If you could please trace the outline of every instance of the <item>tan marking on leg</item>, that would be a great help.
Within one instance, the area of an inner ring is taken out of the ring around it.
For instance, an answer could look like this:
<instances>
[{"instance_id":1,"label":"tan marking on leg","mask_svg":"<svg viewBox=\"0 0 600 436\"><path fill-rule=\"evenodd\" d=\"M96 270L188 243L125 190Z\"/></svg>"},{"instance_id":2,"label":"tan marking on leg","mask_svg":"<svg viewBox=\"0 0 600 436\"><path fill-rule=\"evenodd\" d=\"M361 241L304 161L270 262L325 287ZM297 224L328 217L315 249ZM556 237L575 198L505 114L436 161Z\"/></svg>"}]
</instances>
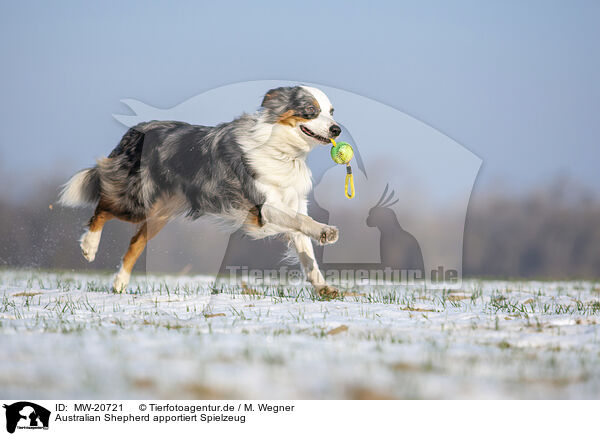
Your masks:
<instances>
[{"instance_id":1,"label":"tan marking on leg","mask_svg":"<svg viewBox=\"0 0 600 436\"><path fill-rule=\"evenodd\" d=\"M128 249L123 258L121 267L114 279L113 288L116 292L123 292L129 283L131 272L137 260L144 250L148 241L154 237L167 223L173 217L180 213L183 209L185 205L185 201L179 195L158 200L153 206L145 221L143 221L138 230L131 240Z\"/></svg>"},{"instance_id":2,"label":"tan marking on leg","mask_svg":"<svg viewBox=\"0 0 600 436\"><path fill-rule=\"evenodd\" d=\"M168 221L168 219L162 218L150 218L142 224L131 240L127 251L123 258L121 267L115 278L113 285L113 289L118 292L123 292L129 281L132 270L137 260L144 250L148 241L154 237L164 226Z\"/></svg>"},{"instance_id":3,"label":"tan marking on leg","mask_svg":"<svg viewBox=\"0 0 600 436\"><path fill-rule=\"evenodd\" d=\"M249 211L245 223L244 223L247 229L252 230L263 227L264 223L263 223L261 214L260 210L258 206L253 206Z\"/></svg>"},{"instance_id":4,"label":"tan marking on leg","mask_svg":"<svg viewBox=\"0 0 600 436\"><path fill-rule=\"evenodd\" d=\"M141 225L138 231L131 240L128 250L123 259L123 269L129 273L131 273L134 265L146 246L147 242L155 236L164 226L167 221L163 219L149 219Z\"/></svg>"},{"instance_id":5,"label":"tan marking on leg","mask_svg":"<svg viewBox=\"0 0 600 436\"><path fill-rule=\"evenodd\" d=\"M131 238L130 244L126 253L123 258L122 270L123 270L130 274L132 270L135 263L143 251L146 245L147 241L147 224L145 221L140 227L136 234Z\"/></svg>"},{"instance_id":6,"label":"tan marking on leg","mask_svg":"<svg viewBox=\"0 0 600 436\"><path fill-rule=\"evenodd\" d=\"M106 222L114 218L114 215L111 213L97 208L94 215L90 220L89 227L89 231L94 232L101 231Z\"/></svg>"}]
</instances>

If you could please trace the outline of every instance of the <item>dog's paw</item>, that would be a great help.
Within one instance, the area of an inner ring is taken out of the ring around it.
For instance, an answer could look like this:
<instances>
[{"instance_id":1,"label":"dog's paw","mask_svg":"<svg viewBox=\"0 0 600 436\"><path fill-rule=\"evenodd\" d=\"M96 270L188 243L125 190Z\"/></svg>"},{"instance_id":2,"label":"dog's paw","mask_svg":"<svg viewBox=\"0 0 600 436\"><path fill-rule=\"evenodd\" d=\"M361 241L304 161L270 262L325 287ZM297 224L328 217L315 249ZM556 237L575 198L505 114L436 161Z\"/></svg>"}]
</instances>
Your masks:
<instances>
[{"instance_id":1,"label":"dog's paw","mask_svg":"<svg viewBox=\"0 0 600 436\"><path fill-rule=\"evenodd\" d=\"M113 282L113 292L117 293L121 293L125 291L129 282L130 278L130 274L124 271L119 271L116 275Z\"/></svg>"},{"instance_id":2,"label":"dog's paw","mask_svg":"<svg viewBox=\"0 0 600 436\"><path fill-rule=\"evenodd\" d=\"M329 285L319 285L315 286L315 290L316 296L324 300L331 300L336 298L340 296L340 291L336 287Z\"/></svg>"},{"instance_id":3,"label":"dog's paw","mask_svg":"<svg viewBox=\"0 0 600 436\"><path fill-rule=\"evenodd\" d=\"M82 254L87 261L90 262L94 261L97 252L101 234L98 232L89 232L89 231L83 235L81 239L80 245L82 252Z\"/></svg>"},{"instance_id":4,"label":"dog's paw","mask_svg":"<svg viewBox=\"0 0 600 436\"><path fill-rule=\"evenodd\" d=\"M324 226L322 229L318 239L319 244L324 245L331 244L335 243L338 239L339 235L339 231L337 227L331 226Z\"/></svg>"}]
</instances>

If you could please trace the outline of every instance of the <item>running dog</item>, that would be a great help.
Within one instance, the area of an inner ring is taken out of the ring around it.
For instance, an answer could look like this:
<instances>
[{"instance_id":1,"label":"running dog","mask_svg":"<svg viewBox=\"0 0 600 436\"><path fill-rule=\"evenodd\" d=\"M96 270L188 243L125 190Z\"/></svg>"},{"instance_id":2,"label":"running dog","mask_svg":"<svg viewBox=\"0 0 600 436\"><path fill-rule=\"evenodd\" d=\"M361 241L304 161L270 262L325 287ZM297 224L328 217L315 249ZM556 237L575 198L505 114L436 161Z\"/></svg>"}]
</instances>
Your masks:
<instances>
[{"instance_id":1,"label":"running dog","mask_svg":"<svg viewBox=\"0 0 600 436\"><path fill-rule=\"evenodd\" d=\"M118 293L126 289L134 265L149 240L157 234L165 224L175 217L185 215L192 219L207 215L241 226L250 237L282 236L294 247L307 279L320 296L336 296L338 291L326 283L315 259L311 238L321 244L335 243L338 238L338 228L315 221L307 215L307 195L312 188L311 173L306 163L307 154L318 144L327 145L342 132L333 118L333 108L327 96L319 89L303 86L272 88L264 97L260 108L254 114L244 114L230 122L209 127L174 121L154 121L141 123L129 129L109 156L98 161L96 166L78 172L64 185L60 195L62 205L74 207L89 205L95 206L95 211L80 242L83 255L90 263L95 258L104 224L114 218L139 224L113 282L113 289Z\"/></svg>"}]
</instances>

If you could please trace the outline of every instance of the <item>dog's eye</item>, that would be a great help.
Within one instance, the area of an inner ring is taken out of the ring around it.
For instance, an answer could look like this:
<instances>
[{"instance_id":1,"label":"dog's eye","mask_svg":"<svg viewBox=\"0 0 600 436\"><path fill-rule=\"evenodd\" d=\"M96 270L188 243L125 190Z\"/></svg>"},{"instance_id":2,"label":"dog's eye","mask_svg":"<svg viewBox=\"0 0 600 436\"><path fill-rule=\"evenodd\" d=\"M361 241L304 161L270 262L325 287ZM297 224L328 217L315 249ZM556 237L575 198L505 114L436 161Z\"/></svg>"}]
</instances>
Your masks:
<instances>
[{"instance_id":1,"label":"dog's eye","mask_svg":"<svg viewBox=\"0 0 600 436\"><path fill-rule=\"evenodd\" d=\"M316 112L316 108L313 106L307 106L305 110L307 115L314 115Z\"/></svg>"},{"instance_id":2,"label":"dog's eye","mask_svg":"<svg viewBox=\"0 0 600 436\"><path fill-rule=\"evenodd\" d=\"M330 114L331 115L333 115L334 111L333 107L332 109L331 107Z\"/></svg>"}]
</instances>

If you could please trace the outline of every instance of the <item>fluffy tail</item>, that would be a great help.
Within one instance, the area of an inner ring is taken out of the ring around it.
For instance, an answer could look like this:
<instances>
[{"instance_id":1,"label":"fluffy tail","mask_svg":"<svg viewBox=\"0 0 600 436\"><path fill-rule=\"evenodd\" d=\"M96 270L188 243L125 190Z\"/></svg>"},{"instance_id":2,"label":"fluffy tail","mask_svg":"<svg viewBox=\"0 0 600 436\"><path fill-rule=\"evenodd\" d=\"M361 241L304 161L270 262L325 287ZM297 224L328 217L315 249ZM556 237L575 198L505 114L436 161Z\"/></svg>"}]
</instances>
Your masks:
<instances>
[{"instance_id":1,"label":"fluffy tail","mask_svg":"<svg viewBox=\"0 0 600 436\"><path fill-rule=\"evenodd\" d=\"M89 205L94 205L100 200L100 177L97 166L83 170L75 174L62 188L59 198L59 203L65 206L74 207Z\"/></svg>"}]
</instances>

